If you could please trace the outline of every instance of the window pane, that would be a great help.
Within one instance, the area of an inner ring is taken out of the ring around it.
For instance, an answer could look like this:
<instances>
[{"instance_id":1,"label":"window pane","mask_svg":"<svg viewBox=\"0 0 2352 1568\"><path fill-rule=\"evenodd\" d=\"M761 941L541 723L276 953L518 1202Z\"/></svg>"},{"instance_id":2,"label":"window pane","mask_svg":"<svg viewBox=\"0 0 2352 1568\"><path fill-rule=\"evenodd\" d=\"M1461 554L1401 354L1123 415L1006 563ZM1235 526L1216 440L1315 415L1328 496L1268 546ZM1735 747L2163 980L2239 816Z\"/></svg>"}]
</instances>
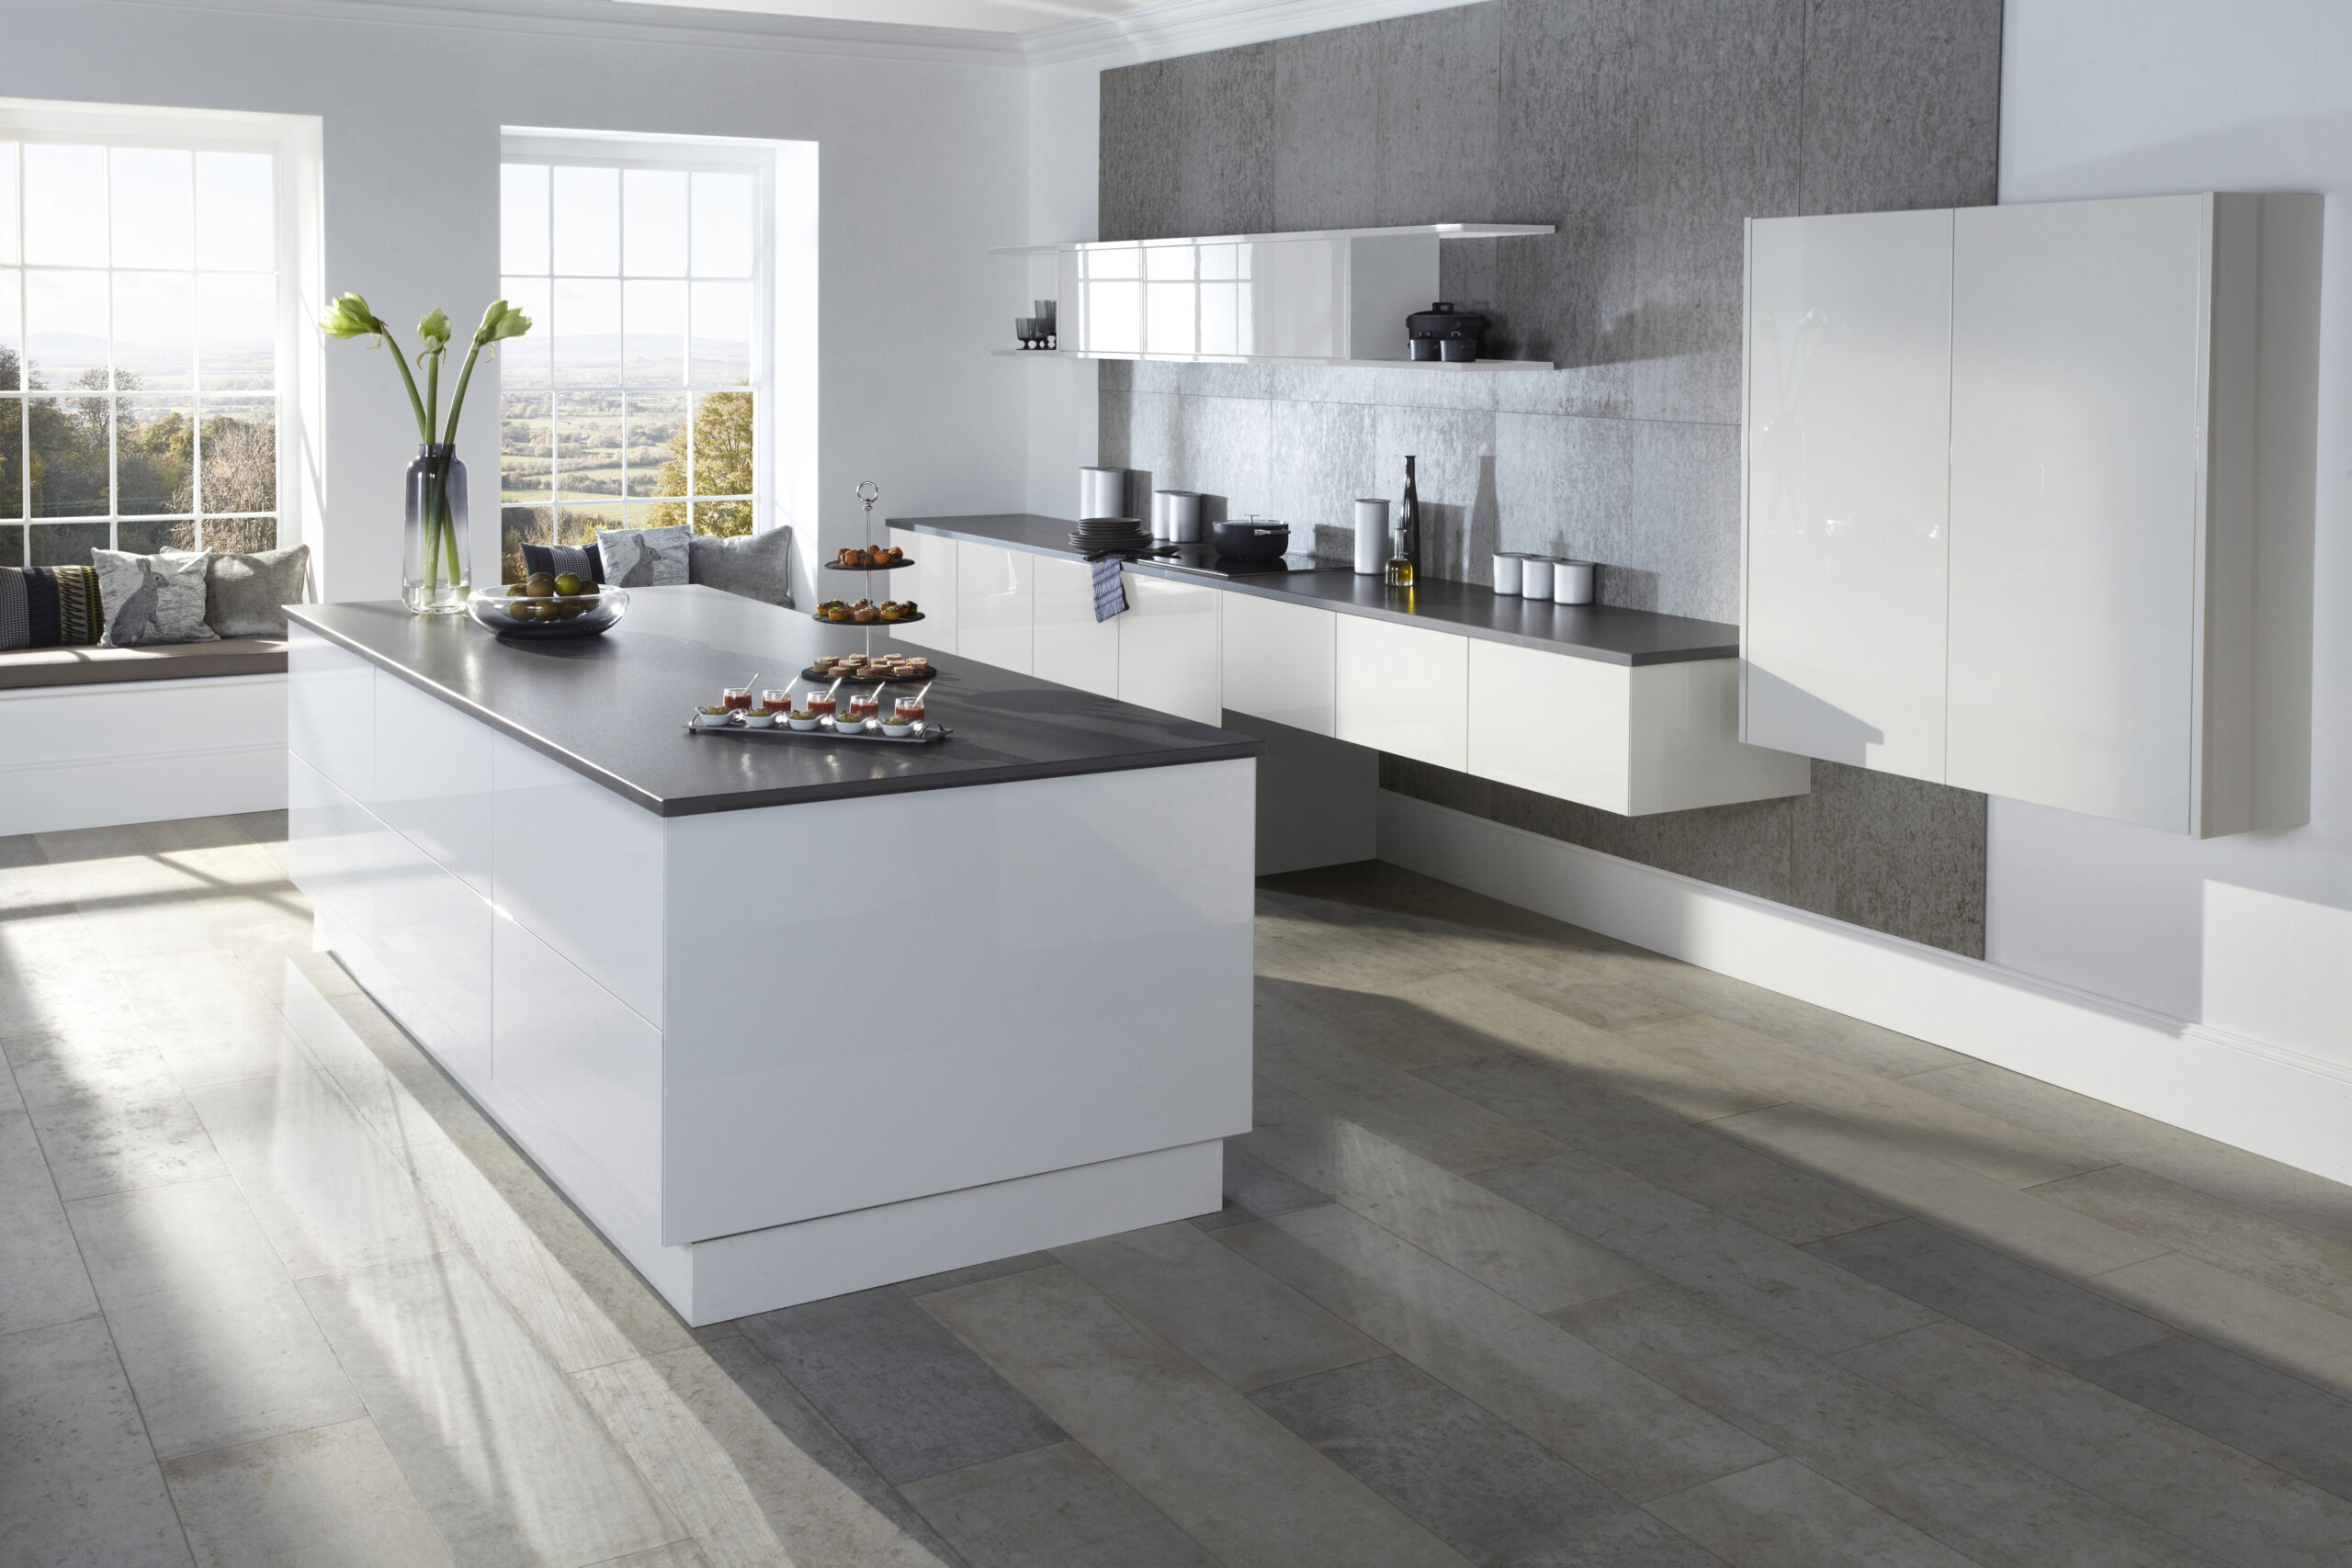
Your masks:
<instances>
[{"instance_id":1,"label":"window pane","mask_svg":"<svg viewBox=\"0 0 2352 1568\"><path fill-rule=\"evenodd\" d=\"M196 525L190 517L126 521L119 524L117 529L118 542L115 547L133 554L155 554L164 550L192 550L196 548Z\"/></svg>"},{"instance_id":2,"label":"window pane","mask_svg":"<svg viewBox=\"0 0 2352 1568\"><path fill-rule=\"evenodd\" d=\"M198 509L202 514L276 511L277 435L274 403L260 401L225 403L209 400L202 408Z\"/></svg>"},{"instance_id":3,"label":"window pane","mask_svg":"<svg viewBox=\"0 0 2352 1568\"><path fill-rule=\"evenodd\" d=\"M684 276L687 270L688 212L686 175L681 171L629 170L624 174L624 272L629 276L675 277Z\"/></svg>"},{"instance_id":4,"label":"window pane","mask_svg":"<svg viewBox=\"0 0 2352 1568\"><path fill-rule=\"evenodd\" d=\"M703 394L696 397L693 428L693 494L698 496L750 495L753 491L754 400L750 391L727 391Z\"/></svg>"},{"instance_id":5,"label":"window pane","mask_svg":"<svg viewBox=\"0 0 2352 1568\"><path fill-rule=\"evenodd\" d=\"M22 517L24 502L23 426L23 403L17 399L0 399L0 520Z\"/></svg>"},{"instance_id":6,"label":"window pane","mask_svg":"<svg viewBox=\"0 0 2352 1568\"><path fill-rule=\"evenodd\" d=\"M33 264L67 266L105 266L107 261L105 203L106 160L104 148L28 144L23 147L25 260Z\"/></svg>"},{"instance_id":7,"label":"window pane","mask_svg":"<svg viewBox=\"0 0 2352 1568\"><path fill-rule=\"evenodd\" d=\"M266 153L207 152L196 154L197 206L197 265L200 268L270 271L275 267L275 224L272 157Z\"/></svg>"},{"instance_id":8,"label":"window pane","mask_svg":"<svg viewBox=\"0 0 2352 1568\"><path fill-rule=\"evenodd\" d=\"M691 380L697 385L741 385L749 383L752 310L751 288L748 284L698 282L693 285L693 326Z\"/></svg>"},{"instance_id":9,"label":"window pane","mask_svg":"<svg viewBox=\"0 0 2352 1568\"><path fill-rule=\"evenodd\" d=\"M558 279L554 287L552 322L553 379L556 385L611 384L618 380L619 320L619 285L617 281Z\"/></svg>"},{"instance_id":10,"label":"window pane","mask_svg":"<svg viewBox=\"0 0 2352 1568\"><path fill-rule=\"evenodd\" d=\"M682 281L631 280L623 283L625 336L622 348L622 378L627 384L676 387L684 384L684 344L687 311L687 285Z\"/></svg>"},{"instance_id":11,"label":"window pane","mask_svg":"<svg viewBox=\"0 0 2352 1568\"><path fill-rule=\"evenodd\" d=\"M222 552L249 553L276 549L277 546L277 522L275 517L262 516L208 520L201 525L203 548Z\"/></svg>"},{"instance_id":12,"label":"window pane","mask_svg":"<svg viewBox=\"0 0 2352 1568\"><path fill-rule=\"evenodd\" d=\"M21 567L27 564L25 558L25 529L19 525L0 526L0 567Z\"/></svg>"},{"instance_id":13,"label":"window pane","mask_svg":"<svg viewBox=\"0 0 2352 1568\"><path fill-rule=\"evenodd\" d=\"M0 142L0 263L14 263L19 260L18 253L17 182L18 152L17 144L11 142Z\"/></svg>"},{"instance_id":14,"label":"window pane","mask_svg":"<svg viewBox=\"0 0 2352 1568\"><path fill-rule=\"evenodd\" d=\"M508 276L503 283L503 297L533 321L532 329L522 337L506 340L485 351L485 356L496 355L502 387L514 389L548 386L550 362L549 345L555 327L549 308L549 288L545 279Z\"/></svg>"},{"instance_id":15,"label":"window pane","mask_svg":"<svg viewBox=\"0 0 2352 1568\"><path fill-rule=\"evenodd\" d=\"M748 277L752 275L753 254L753 197L752 177L748 175L699 173L693 175L692 251L693 274L699 277Z\"/></svg>"},{"instance_id":16,"label":"window pane","mask_svg":"<svg viewBox=\"0 0 2352 1568\"><path fill-rule=\"evenodd\" d=\"M21 290L22 274L15 269L0 269L0 391L21 389L22 381Z\"/></svg>"},{"instance_id":17,"label":"window pane","mask_svg":"<svg viewBox=\"0 0 2352 1568\"><path fill-rule=\"evenodd\" d=\"M617 169L556 166L552 171L551 188L553 271L559 274L610 276L617 274L619 255L619 185Z\"/></svg>"},{"instance_id":18,"label":"window pane","mask_svg":"<svg viewBox=\"0 0 2352 1568\"><path fill-rule=\"evenodd\" d=\"M266 391L274 383L276 324L276 284L272 276L251 275L200 275L198 280L198 323L200 385L208 390Z\"/></svg>"},{"instance_id":19,"label":"window pane","mask_svg":"<svg viewBox=\"0 0 2352 1568\"><path fill-rule=\"evenodd\" d=\"M192 407L184 400L133 398L121 400L117 412L117 474L123 514L184 513L194 511L193 461L196 433Z\"/></svg>"},{"instance_id":20,"label":"window pane","mask_svg":"<svg viewBox=\"0 0 2352 1568\"><path fill-rule=\"evenodd\" d=\"M705 502L694 502L694 525L696 533L709 536L730 536L750 534L752 528L752 503L747 501Z\"/></svg>"},{"instance_id":21,"label":"window pane","mask_svg":"<svg viewBox=\"0 0 2352 1568\"><path fill-rule=\"evenodd\" d=\"M553 451L552 407L546 394L502 395L502 454L501 464L502 501L508 503L543 500L549 497Z\"/></svg>"},{"instance_id":22,"label":"window pane","mask_svg":"<svg viewBox=\"0 0 2352 1568\"><path fill-rule=\"evenodd\" d=\"M502 165L502 271L515 274L545 274L549 271L548 228L548 170L546 165L509 164Z\"/></svg>"},{"instance_id":23,"label":"window pane","mask_svg":"<svg viewBox=\"0 0 2352 1568\"><path fill-rule=\"evenodd\" d=\"M628 493L634 497L687 494L687 479L685 427L687 398L682 393L630 393L628 406Z\"/></svg>"},{"instance_id":24,"label":"window pane","mask_svg":"<svg viewBox=\"0 0 2352 1568\"><path fill-rule=\"evenodd\" d=\"M623 506L617 501L597 505L568 506L560 509L557 525L557 543L581 547L594 542L596 529L617 529L624 526Z\"/></svg>"},{"instance_id":25,"label":"window pane","mask_svg":"<svg viewBox=\"0 0 2352 1568\"><path fill-rule=\"evenodd\" d=\"M75 386L104 387L107 371L108 307L106 272L56 272L34 270L25 274L27 344L31 386L53 389Z\"/></svg>"},{"instance_id":26,"label":"window pane","mask_svg":"<svg viewBox=\"0 0 2352 1568\"><path fill-rule=\"evenodd\" d=\"M118 386L130 389L180 391L194 387L196 284L192 274L125 272L114 275L114 344Z\"/></svg>"},{"instance_id":27,"label":"window pane","mask_svg":"<svg viewBox=\"0 0 2352 1568\"><path fill-rule=\"evenodd\" d=\"M71 398L34 397L26 403L31 465L31 516L38 518L103 516L110 511L111 489L108 475L108 399L102 397Z\"/></svg>"},{"instance_id":28,"label":"window pane","mask_svg":"<svg viewBox=\"0 0 2352 1568\"><path fill-rule=\"evenodd\" d=\"M117 148L111 150L108 187L112 231L112 264L118 267L189 268L194 265L194 195L191 152L175 149Z\"/></svg>"},{"instance_id":29,"label":"window pane","mask_svg":"<svg viewBox=\"0 0 2352 1568\"><path fill-rule=\"evenodd\" d=\"M109 547L110 525L103 523L92 524L33 525L29 530L28 566L91 566L93 549Z\"/></svg>"},{"instance_id":30,"label":"window pane","mask_svg":"<svg viewBox=\"0 0 2352 1568\"><path fill-rule=\"evenodd\" d=\"M501 537L502 583L514 583L527 579L522 549L524 544L547 545L554 544L554 513L551 507L507 506L501 510Z\"/></svg>"},{"instance_id":31,"label":"window pane","mask_svg":"<svg viewBox=\"0 0 2352 1568\"><path fill-rule=\"evenodd\" d=\"M591 502L621 496L621 408L617 393L557 393L557 500Z\"/></svg>"}]
</instances>

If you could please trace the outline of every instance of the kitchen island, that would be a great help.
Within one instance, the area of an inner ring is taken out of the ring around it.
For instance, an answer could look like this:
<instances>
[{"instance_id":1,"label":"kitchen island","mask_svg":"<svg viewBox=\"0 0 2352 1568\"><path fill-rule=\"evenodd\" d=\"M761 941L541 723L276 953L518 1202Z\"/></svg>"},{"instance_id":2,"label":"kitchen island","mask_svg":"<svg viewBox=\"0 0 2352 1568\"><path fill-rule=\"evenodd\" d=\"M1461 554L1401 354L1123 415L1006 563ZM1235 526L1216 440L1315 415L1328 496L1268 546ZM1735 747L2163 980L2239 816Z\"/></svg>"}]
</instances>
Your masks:
<instances>
[{"instance_id":1,"label":"kitchen island","mask_svg":"<svg viewBox=\"0 0 2352 1568\"><path fill-rule=\"evenodd\" d=\"M622 625L604 637L509 646L458 617L414 617L395 603L291 608L289 843L294 878L317 906L317 935L691 1324L702 1324L1218 1208L1224 1137L1249 1129L1254 739L985 665L944 659L927 707L953 734L929 748L689 734L685 717L726 685L781 686L819 654L856 649L861 631L696 586L636 591Z\"/></svg>"}]
</instances>

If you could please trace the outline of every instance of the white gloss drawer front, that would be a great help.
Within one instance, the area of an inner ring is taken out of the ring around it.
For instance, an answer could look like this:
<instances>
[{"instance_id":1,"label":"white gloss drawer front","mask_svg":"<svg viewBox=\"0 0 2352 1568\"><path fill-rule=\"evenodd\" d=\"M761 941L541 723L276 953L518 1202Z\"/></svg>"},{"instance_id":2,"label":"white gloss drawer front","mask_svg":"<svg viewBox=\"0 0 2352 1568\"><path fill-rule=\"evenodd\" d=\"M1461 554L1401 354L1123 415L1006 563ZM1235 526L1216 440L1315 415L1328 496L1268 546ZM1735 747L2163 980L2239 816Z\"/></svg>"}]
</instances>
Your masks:
<instances>
[{"instance_id":1,"label":"white gloss drawer front","mask_svg":"<svg viewBox=\"0 0 2352 1568\"><path fill-rule=\"evenodd\" d=\"M1337 631L1337 738L1456 771L1465 771L1467 749L1468 640L1465 637L1351 615L1340 617Z\"/></svg>"},{"instance_id":2,"label":"white gloss drawer front","mask_svg":"<svg viewBox=\"0 0 2352 1568\"><path fill-rule=\"evenodd\" d=\"M288 749L356 802L368 805L374 798L374 665L299 626L290 626L288 642Z\"/></svg>"}]
</instances>

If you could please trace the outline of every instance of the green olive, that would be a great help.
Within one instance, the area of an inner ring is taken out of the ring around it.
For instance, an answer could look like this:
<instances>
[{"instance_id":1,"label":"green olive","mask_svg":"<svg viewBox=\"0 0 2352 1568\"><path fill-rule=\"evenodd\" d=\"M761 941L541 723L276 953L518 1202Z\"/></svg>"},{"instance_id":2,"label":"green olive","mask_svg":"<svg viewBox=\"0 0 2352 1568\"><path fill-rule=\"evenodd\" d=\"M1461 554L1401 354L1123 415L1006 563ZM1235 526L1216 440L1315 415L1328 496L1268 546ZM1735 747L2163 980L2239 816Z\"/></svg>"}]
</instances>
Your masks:
<instances>
[{"instance_id":1,"label":"green olive","mask_svg":"<svg viewBox=\"0 0 2352 1568\"><path fill-rule=\"evenodd\" d=\"M566 571L554 579L554 592L562 596L574 596L583 593L588 586L584 579L575 573Z\"/></svg>"},{"instance_id":2,"label":"green olive","mask_svg":"<svg viewBox=\"0 0 2352 1568\"><path fill-rule=\"evenodd\" d=\"M527 580L526 586L530 596L536 598L552 597L556 592L556 579L551 573L538 572L531 575Z\"/></svg>"}]
</instances>

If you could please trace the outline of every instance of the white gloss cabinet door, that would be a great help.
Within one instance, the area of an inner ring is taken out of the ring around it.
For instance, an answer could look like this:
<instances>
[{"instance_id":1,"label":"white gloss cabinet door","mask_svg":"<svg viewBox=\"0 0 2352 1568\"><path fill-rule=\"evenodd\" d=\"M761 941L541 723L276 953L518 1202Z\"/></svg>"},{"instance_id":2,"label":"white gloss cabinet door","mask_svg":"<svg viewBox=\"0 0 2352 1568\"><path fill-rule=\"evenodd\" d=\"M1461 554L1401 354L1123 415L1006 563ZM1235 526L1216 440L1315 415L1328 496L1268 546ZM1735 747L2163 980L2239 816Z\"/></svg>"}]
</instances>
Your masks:
<instances>
[{"instance_id":1,"label":"white gloss cabinet door","mask_svg":"<svg viewBox=\"0 0 2352 1568\"><path fill-rule=\"evenodd\" d=\"M374 674L376 783L374 807L384 822L481 896L492 896L492 773L493 730L379 668Z\"/></svg>"},{"instance_id":2,"label":"white gloss cabinet door","mask_svg":"<svg viewBox=\"0 0 2352 1568\"><path fill-rule=\"evenodd\" d=\"M1337 614L1332 611L1274 601L1239 592L1225 594L1220 639L1223 705L1226 708L1327 737L1335 735Z\"/></svg>"},{"instance_id":3,"label":"white gloss cabinet door","mask_svg":"<svg viewBox=\"0 0 2352 1568\"><path fill-rule=\"evenodd\" d=\"M1748 231L1747 498L1743 735L1752 743L1930 781L1945 775L1945 616L1949 511L1953 213L1948 209L1750 220Z\"/></svg>"},{"instance_id":4,"label":"white gloss cabinet door","mask_svg":"<svg viewBox=\"0 0 2352 1568\"><path fill-rule=\"evenodd\" d=\"M2211 253L2210 196L1964 209L1956 213L1952 354L1949 784L2177 832L2189 831L2199 613L2200 482L2206 438L2204 287Z\"/></svg>"},{"instance_id":5,"label":"white gloss cabinet door","mask_svg":"<svg viewBox=\"0 0 2352 1568\"><path fill-rule=\"evenodd\" d=\"M1336 738L1458 771L1466 771L1467 637L1353 615L1340 616L1337 628Z\"/></svg>"},{"instance_id":6,"label":"white gloss cabinet door","mask_svg":"<svg viewBox=\"0 0 2352 1568\"><path fill-rule=\"evenodd\" d=\"M1115 619L1119 629L1119 700L1214 726L1222 716L1218 627L1221 602L1229 596L1217 589L1145 577L1122 573L1129 609Z\"/></svg>"},{"instance_id":7,"label":"white gloss cabinet door","mask_svg":"<svg viewBox=\"0 0 2352 1568\"><path fill-rule=\"evenodd\" d=\"M1104 696L1116 697L1118 688L1120 632L1118 618L1096 620L1091 570L1086 562L1040 556L1034 566L1033 653L1034 672L1045 679Z\"/></svg>"},{"instance_id":8,"label":"white gloss cabinet door","mask_svg":"<svg viewBox=\"0 0 2352 1568\"><path fill-rule=\"evenodd\" d=\"M901 549L913 565L886 573L887 597L916 601L922 620L903 626L893 625L888 630L890 639L944 653L957 652L958 541L899 528L888 529L888 543ZM845 574L822 572L819 599L874 597L872 593L840 592L837 584L856 580Z\"/></svg>"},{"instance_id":9,"label":"white gloss cabinet door","mask_svg":"<svg viewBox=\"0 0 2352 1568\"><path fill-rule=\"evenodd\" d=\"M374 665L298 625L288 628L288 749L356 802L368 805L374 796Z\"/></svg>"},{"instance_id":10,"label":"white gloss cabinet door","mask_svg":"<svg viewBox=\"0 0 2352 1568\"><path fill-rule=\"evenodd\" d=\"M1024 552L959 540L956 553L957 650L962 656L1024 674L1033 670L1034 565L1039 558Z\"/></svg>"},{"instance_id":11,"label":"white gloss cabinet door","mask_svg":"<svg viewBox=\"0 0 2352 1568\"><path fill-rule=\"evenodd\" d=\"M1631 794L1631 667L1476 639L1467 646L1467 771L1478 776L1625 815L1635 811Z\"/></svg>"}]
</instances>

